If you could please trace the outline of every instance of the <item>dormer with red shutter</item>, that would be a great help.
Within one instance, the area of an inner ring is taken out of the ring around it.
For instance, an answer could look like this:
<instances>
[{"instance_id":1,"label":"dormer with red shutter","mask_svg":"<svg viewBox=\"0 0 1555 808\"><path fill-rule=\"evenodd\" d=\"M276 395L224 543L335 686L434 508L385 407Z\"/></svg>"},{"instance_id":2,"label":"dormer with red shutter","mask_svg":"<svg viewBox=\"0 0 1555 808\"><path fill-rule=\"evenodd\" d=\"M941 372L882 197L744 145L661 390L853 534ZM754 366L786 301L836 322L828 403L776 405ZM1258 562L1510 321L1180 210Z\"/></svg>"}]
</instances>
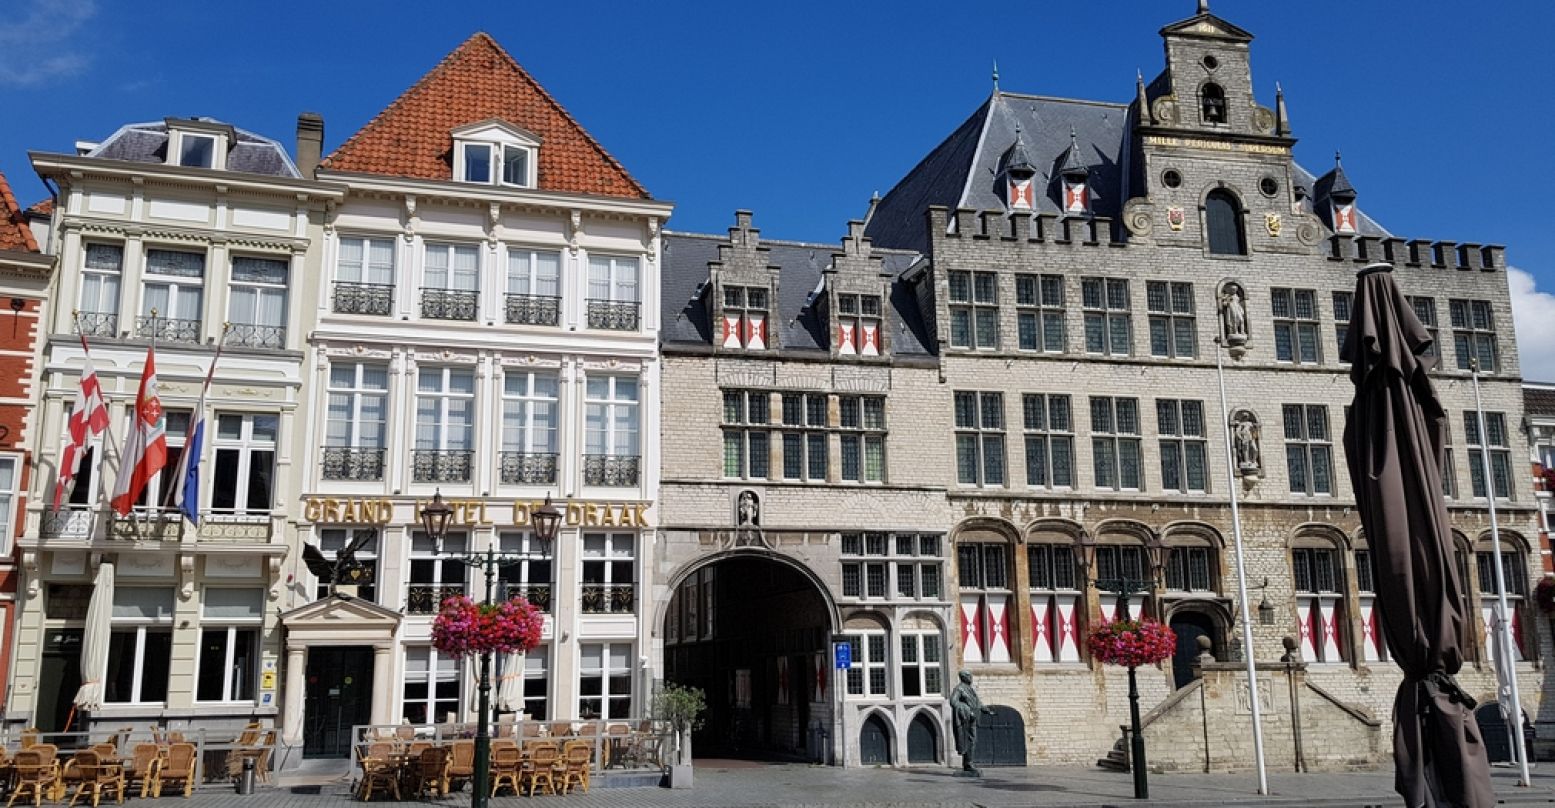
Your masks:
<instances>
[{"instance_id":1,"label":"dormer with red shutter","mask_svg":"<svg viewBox=\"0 0 1555 808\"><path fill-rule=\"evenodd\" d=\"M1075 130L1071 127L1071 144L1060 157L1057 173L1059 181L1060 205L1064 216L1088 216L1091 212L1090 167L1082 153Z\"/></svg>"},{"instance_id":2,"label":"dormer with red shutter","mask_svg":"<svg viewBox=\"0 0 1555 808\"><path fill-rule=\"evenodd\" d=\"M889 324L891 277L880 257L873 254L870 239L864 236L865 222L849 221L849 235L843 239L841 252L835 253L831 264L823 273L824 292L828 303L833 358L877 359L890 356Z\"/></svg>"},{"instance_id":3,"label":"dormer with red shutter","mask_svg":"<svg viewBox=\"0 0 1555 808\"><path fill-rule=\"evenodd\" d=\"M1326 201L1326 205L1319 205L1320 209L1326 208L1330 228L1337 234L1354 234L1358 232L1358 212L1355 204L1358 194L1351 184L1341 166L1340 155L1336 151L1334 168L1315 182L1314 194L1318 201Z\"/></svg>"},{"instance_id":4,"label":"dormer with red shutter","mask_svg":"<svg viewBox=\"0 0 1555 808\"><path fill-rule=\"evenodd\" d=\"M1004 172L1006 203L1008 210L1033 211L1036 207L1034 178L1038 170L1032 163L1019 126L1016 126L1016 140L1004 157Z\"/></svg>"},{"instance_id":5,"label":"dormer with red shutter","mask_svg":"<svg viewBox=\"0 0 1555 808\"><path fill-rule=\"evenodd\" d=\"M715 327L714 349L720 352L757 352L776 350L777 346L776 330L772 327L780 269L770 263L768 249L760 245L760 231L752 226L753 213L745 209L736 213L736 225L729 229L729 241L718 248L718 260L709 264L711 319Z\"/></svg>"}]
</instances>

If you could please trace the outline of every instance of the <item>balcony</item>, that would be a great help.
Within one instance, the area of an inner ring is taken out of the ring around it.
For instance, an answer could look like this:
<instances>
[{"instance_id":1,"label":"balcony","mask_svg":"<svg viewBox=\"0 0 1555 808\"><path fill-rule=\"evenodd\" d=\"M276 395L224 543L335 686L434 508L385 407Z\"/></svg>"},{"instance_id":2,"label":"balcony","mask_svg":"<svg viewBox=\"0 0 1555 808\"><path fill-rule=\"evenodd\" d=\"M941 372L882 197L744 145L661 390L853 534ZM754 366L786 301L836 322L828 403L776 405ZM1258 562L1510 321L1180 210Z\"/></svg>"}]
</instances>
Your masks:
<instances>
[{"instance_id":1,"label":"balcony","mask_svg":"<svg viewBox=\"0 0 1555 808\"><path fill-rule=\"evenodd\" d=\"M555 484L557 473L557 455L552 453L501 452L499 458L500 481L506 484Z\"/></svg>"},{"instance_id":2,"label":"balcony","mask_svg":"<svg viewBox=\"0 0 1555 808\"><path fill-rule=\"evenodd\" d=\"M479 304L479 293L475 291L454 290L424 287L421 291L421 316L428 319L459 320L473 321L477 319Z\"/></svg>"},{"instance_id":3,"label":"balcony","mask_svg":"<svg viewBox=\"0 0 1555 808\"><path fill-rule=\"evenodd\" d=\"M550 613L552 608L552 585L548 583L521 584L504 582L500 584L499 599L505 600L522 597L541 612Z\"/></svg>"},{"instance_id":4,"label":"balcony","mask_svg":"<svg viewBox=\"0 0 1555 808\"><path fill-rule=\"evenodd\" d=\"M592 486L624 487L635 486L639 483L639 472L640 458L636 456L626 456L589 454L583 457L584 484Z\"/></svg>"},{"instance_id":5,"label":"balcony","mask_svg":"<svg viewBox=\"0 0 1555 808\"><path fill-rule=\"evenodd\" d=\"M271 540L272 530L272 518L267 514L227 514L212 513L204 515L197 534L200 541L255 543L267 543Z\"/></svg>"},{"instance_id":6,"label":"balcony","mask_svg":"<svg viewBox=\"0 0 1555 808\"><path fill-rule=\"evenodd\" d=\"M79 334L91 337L118 337L118 314L81 311L75 314L75 331Z\"/></svg>"},{"instance_id":7,"label":"balcony","mask_svg":"<svg viewBox=\"0 0 1555 808\"><path fill-rule=\"evenodd\" d=\"M635 612L635 584L583 584L581 591L581 611L585 614L630 614Z\"/></svg>"},{"instance_id":8,"label":"balcony","mask_svg":"<svg viewBox=\"0 0 1555 808\"><path fill-rule=\"evenodd\" d=\"M340 281L335 283L333 291L333 309L335 313L386 316L392 314L394 286L390 284L377 284Z\"/></svg>"},{"instance_id":9,"label":"balcony","mask_svg":"<svg viewBox=\"0 0 1555 808\"><path fill-rule=\"evenodd\" d=\"M136 337L143 339L154 339L161 342L168 342L198 344L201 340L202 321L197 319L193 320L143 316L136 319Z\"/></svg>"},{"instance_id":10,"label":"balcony","mask_svg":"<svg viewBox=\"0 0 1555 808\"><path fill-rule=\"evenodd\" d=\"M439 611L442 603L446 599L465 595L466 587L462 584L422 584L413 582L408 586L405 613L415 615L433 615Z\"/></svg>"},{"instance_id":11,"label":"balcony","mask_svg":"<svg viewBox=\"0 0 1555 808\"><path fill-rule=\"evenodd\" d=\"M322 467L322 478L328 480L365 481L378 481L384 479L386 448L333 447L327 446L323 448Z\"/></svg>"},{"instance_id":12,"label":"balcony","mask_svg":"<svg viewBox=\"0 0 1555 808\"><path fill-rule=\"evenodd\" d=\"M508 294L505 299L505 321L510 324L518 324L548 326L556 326L559 321L560 297Z\"/></svg>"},{"instance_id":13,"label":"balcony","mask_svg":"<svg viewBox=\"0 0 1555 808\"><path fill-rule=\"evenodd\" d=\"M604 330L635 331L639 329L640 315L640 303L634 302L595 300L587 300L587 324L589 328Z\"/></svg>"},{"instance_id":14,"label":"balcony","mask_svg":"<svg viewBox=\"0 0 1555 808\"><path fill-rule=\"evenodd\" d=\"M41 516L40 533L41 538L74 539L86 539L90 538L94 521L94 511L84 508L54 511L44 511Z\"/></svg>"},{"instance_id":15,"label":"balcony","mask_svg":"<svg viewBox=\"0 0 1555 808\"><path fill-rule=\"evenodd\" d=\"M129 516L122 517L112 512L106 512L103 517L109 519L109 539L135 541L159 541L174 542L181 541L186 523L181 512L172 508L147 508L134 510Z\"/></svg>"},{"instance_id":16,"label":"balcony","mask_svg":"<svg viewBox=\"0 0 1555 808\"><path fill-rule=\"evenodd\" d=\"M231 346L274 349L282 349L286 347L286 327L282 325L271 325L230 323L225 333L224 345Z\"/></svg>"},{"instance_id":17,"label":"balcony","mask_svg":"<svg viewBox=\"0 0 1555 808\"><path fill-rule=\"evenodd\" d=\"M469 482L472 478L472 469L474 452L470 450L414 450L412 454L412 479L416 482Z\"/></svg>"}]
</instances>

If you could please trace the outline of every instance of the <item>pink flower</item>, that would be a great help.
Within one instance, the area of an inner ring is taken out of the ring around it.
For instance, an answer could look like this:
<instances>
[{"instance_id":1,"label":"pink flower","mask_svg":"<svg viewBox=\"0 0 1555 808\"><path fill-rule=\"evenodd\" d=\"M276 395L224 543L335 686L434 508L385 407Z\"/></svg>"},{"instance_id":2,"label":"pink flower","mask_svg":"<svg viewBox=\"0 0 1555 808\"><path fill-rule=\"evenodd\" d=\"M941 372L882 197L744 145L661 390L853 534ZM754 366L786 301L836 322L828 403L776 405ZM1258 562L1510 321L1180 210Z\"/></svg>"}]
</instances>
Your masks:
<instances>
[{"instance_id":1,"label":"pink flower","mask_svg":"<svg viewBox=\"0 0 1555 808\"><path fill-rule=\"evenodd\" d=\"M1093 657L1106 664L1134 667L1160 663L1171 657L1176 649L1176 634L1167 626L1153 619L1145 618L1140 620L1114 620L1093 630L1088 637L1088 643Z\"/></svg>"},{"instance_id":2,"label":"pink flower","mask_svg":"<svg viewBox=\"0 0 1555 808\"><path fill-rule=\"evenodd\" d=\"M520 597L498 604L480 605L463 596L446 599L433 622L433 644L440 652L457 656L470 656L486 653L521 653L540 644L544 621L543 613Z\"/></svg>"}]
</instances>

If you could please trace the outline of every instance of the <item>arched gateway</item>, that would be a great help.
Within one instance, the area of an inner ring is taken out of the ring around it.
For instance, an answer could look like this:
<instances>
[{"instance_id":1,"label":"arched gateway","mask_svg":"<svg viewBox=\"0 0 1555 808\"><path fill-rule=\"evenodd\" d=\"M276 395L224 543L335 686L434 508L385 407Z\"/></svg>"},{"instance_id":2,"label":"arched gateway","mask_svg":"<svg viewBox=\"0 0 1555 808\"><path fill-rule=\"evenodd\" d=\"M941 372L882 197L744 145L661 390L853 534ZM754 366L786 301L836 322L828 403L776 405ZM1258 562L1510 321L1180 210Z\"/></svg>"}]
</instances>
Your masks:
<instances>
[{"instance_id":1,"label":"arched gateway","mask_svg":"<svg viewBox=\"0 0 1555 808\"><path fill-rule=\"evenodd\" d=\"M694 735L693 751L696 756L830 761L833 757L834 677L829 640L839 624L835 605L812 571L784 555L757 549L737 549L698 560L675 577L670 601L659 607L665 682L701 688L706 694L708 707L703 728Z\"/></svg>"}]
</instances>

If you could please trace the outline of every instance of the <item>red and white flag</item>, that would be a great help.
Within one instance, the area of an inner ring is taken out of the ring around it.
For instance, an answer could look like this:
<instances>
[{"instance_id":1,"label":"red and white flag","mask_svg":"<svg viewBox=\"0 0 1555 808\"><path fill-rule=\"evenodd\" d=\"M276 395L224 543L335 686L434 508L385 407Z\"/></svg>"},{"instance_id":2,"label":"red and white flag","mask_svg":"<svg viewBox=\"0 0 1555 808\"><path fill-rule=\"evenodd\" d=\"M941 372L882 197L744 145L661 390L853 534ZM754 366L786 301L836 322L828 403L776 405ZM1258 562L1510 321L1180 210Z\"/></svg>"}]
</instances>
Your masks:
<instances>
[{"instance_id":1,"label":"red and white flag","mask_svg":"<svg viewBox=\"0 0 1555 808\"><path fill-rule=\"evenodd\" d=\"M165 432L165 418L158 394L153 348L149 347L133 413L133 418L121 457L120 471L111 502L113 510L121 516L127 516L150 480L165 467L168 453Z\"/></svg>"},{"instance_id":2,"label":"red and white flag","mask_svg":"<svg viewBox=\"0 0 1555 808\"><path fill-rule=\"evenodd\" d=\"M109 423L109 417L102 390L91 361L87 356L82 370L77 394L67 421L67 440L62 451L52 505L54 510L58 510L67 491L72 485L90 440L106 429Z\"/></svg>"}]
</instances>

